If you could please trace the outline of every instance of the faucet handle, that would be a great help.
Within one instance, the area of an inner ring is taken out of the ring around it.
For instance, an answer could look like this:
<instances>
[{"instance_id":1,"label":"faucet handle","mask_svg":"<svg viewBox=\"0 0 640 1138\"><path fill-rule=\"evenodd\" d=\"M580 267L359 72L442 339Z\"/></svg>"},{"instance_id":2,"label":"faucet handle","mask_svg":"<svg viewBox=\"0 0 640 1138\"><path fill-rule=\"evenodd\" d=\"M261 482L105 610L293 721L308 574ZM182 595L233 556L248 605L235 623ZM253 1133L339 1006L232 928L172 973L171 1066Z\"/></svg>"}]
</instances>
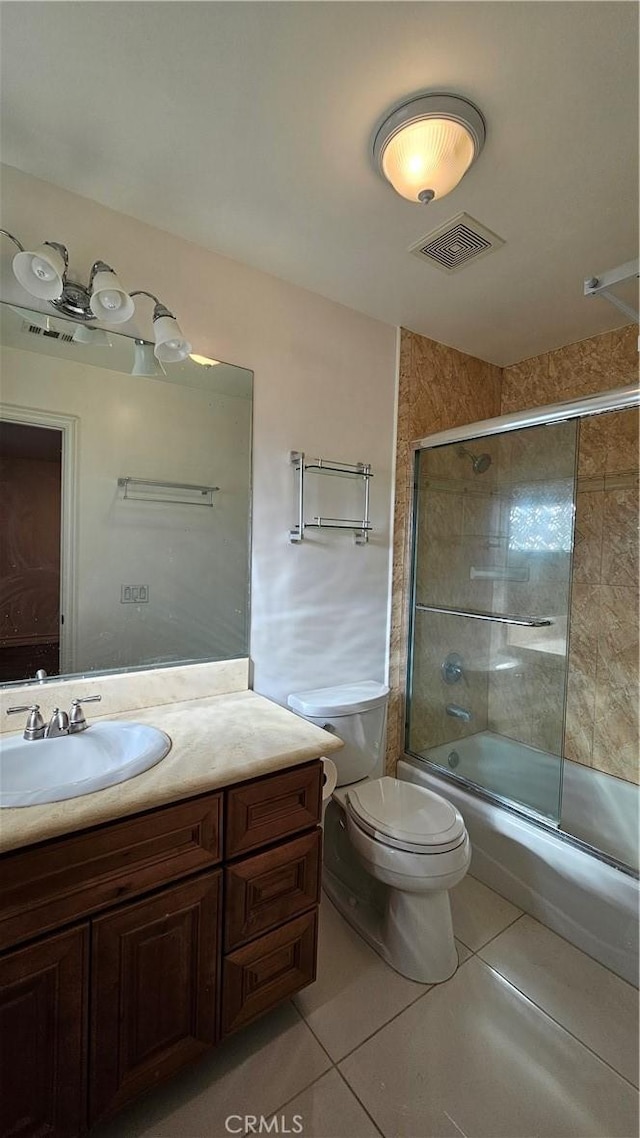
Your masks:
<instances>
[{"instance_id":1,"label":"faucet handle","mask_svg":"<svg viewBox=\"0 0 640 1138\"><path fill-rule=\"evenodd\" d=\"M81 705L90 702L96 702L101 700L101 695L96 695L72 700L69 721L69 733L71 734L80 732L84 730L88 727Z\"/></svg>"},{"instance_id":2,"label":"faucet handle","mask_svg":"<svg viewBox=\"0 0 640 1138\"><path fill-rule=\"evenodd\" d=\"M31 705L24 705L10 707L6 711L7 714L16 714L24 711L29 712L23 736L25 740L32 741L43 738L45 733L45 724L40 712L38 703Z\"/></svg>"}]
</instances>

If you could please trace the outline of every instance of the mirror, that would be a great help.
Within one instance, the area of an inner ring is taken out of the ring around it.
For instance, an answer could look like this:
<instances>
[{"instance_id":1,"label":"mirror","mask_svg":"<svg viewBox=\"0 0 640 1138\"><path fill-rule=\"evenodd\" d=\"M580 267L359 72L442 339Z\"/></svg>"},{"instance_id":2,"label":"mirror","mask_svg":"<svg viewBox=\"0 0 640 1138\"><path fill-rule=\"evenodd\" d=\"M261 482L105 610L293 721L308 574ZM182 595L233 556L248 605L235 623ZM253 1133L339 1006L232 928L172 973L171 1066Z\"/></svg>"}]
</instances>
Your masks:
<instances>
[{"instance_id":1,"label":"mirror","mask_svg":"<svg viewBox=\"0 0 640 1138\"><path fill-rule=\"evenodd\" d=\"M42 669L50 676L145 668L173 663L237 658L248 655L252 372L217 361L158 364L150 343L4 303L0 307L0 683L25 681Z\"/></svg>"}]
</instances>

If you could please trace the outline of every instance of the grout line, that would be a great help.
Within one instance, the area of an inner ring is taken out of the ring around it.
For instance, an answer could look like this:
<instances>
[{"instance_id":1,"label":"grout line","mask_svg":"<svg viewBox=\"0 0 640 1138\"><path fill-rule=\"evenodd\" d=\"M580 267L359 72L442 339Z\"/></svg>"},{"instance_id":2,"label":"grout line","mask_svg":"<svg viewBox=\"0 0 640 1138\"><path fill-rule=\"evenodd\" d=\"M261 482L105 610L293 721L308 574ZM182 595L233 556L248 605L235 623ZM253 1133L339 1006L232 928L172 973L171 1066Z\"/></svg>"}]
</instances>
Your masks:
<instances>
[{"instance_id":1,"label":"grout line","mask_svg":"<svg viewBox=\"0 0 640 1138\"><path fill-rule=\"evenodd\" d=\"M326 1046L322 1042L304 1015L292 999L291 1003L298 1015L320 1047L324 1051L332 1066L336 1066L336 1061L331 1055Z\"/></svg>"},{"instance_id":2,"label":"grout line","mask_svg":"<svg viewBox=\"0 0 640 1138\"><path fill-rule=\"evenodd\" d=\"M336 1067L348 1058L363 1045L368 1042L377 1034L388 1026L406 1011L413 1006L419 1001L425 998L435 989L442 987L442 984L432 984L398 1011L392 1016L348 1051L338 1060L336 1060ZM455 977L459 968L464 966L459 964L458 968L454 974ZM444 981L445 984L450 981Z\"/></svg>"},{"instance_id":3,"label":"grout line","mask_svg":"<svg viewBox=\"0 0 640 1138\"><path fill-rule=\"evenodd\" d=\"M480 962L517 992L548 1019L582 1046L611 1071L620 1078L638 1094L638 1087L607 1060L600 1055L588 1044L563 1023L557 1019L546 1009L538 1003L512 980L498 969L480 957Z\"/></svg>"},{"instance_id":4,"label":"grout line","mask_svg":"<svg viewBox=\"0 0 640 1138\"><path fill-rule=\"evenodd\" d=\"M332 1063L332 1067L327 1069L291 1096L282 1104L273 1110L267 1117L270 1119L286 1109L300 1095L307 1091L333 1070L337 1070ZM249 1131L244 1131L245 1136L250 1133Z\"/></svg>"},{"instance_id":5,"label":"grout line","mask_svg":"<svg viewBox=\"0 0 640 1138\"><path fill-rule=\"evenodd\" d=\"M516 924L520 919L526 915L524 911L522 911L500 931L496 933L486 942L475 950L469 950L474 952L474 955L478 955L487 947L505 932Z\"/></svg>"},{"instance_id":6,"label":"grout line","mask_svg":"<svg viewBox=\"0 0 640 1138\"><path fill-rule=\"evenodd\" d=\"M424 998L432 991L442 987L453 979L458 972L475 954L472 950L468 949L471 954L466 960L459 963L455 973L446 981L429 985L424 985L424 990L420 993L351 1048L343 1055L335 1060L320 1039L295 1003L293 1005L296 1011L337 1070L340 1064L367 1042L420 1000Z\"/></svg>"},{"instance_id":7,"label":"grout line","mask_svg":"<svg viewBox=\"0 0 640 1138\"><path fill-rule=\"evenodd\" d=\"M461 939L459 935L456 934L454 929L454 939L459 941L460 943L465 949L473 954L475 950L471 949L469 945L468 945Z\"/></svg>"},{"instance_id":8,"label":"grout line","mask_svg":"<svg viewBox=\"0 0 640 1138\"><path fill-rule=\"evenodd\" d=\"M386 1138L383 1132L376 1122L375 1119L365 1105L360 1097L348 1081L346 1077L336 1065L336 1070L339 1076L343 1081L348 1090L358 1102L365 1113L370 1120L377 1131L381 1136L381 1138Z\"/></svg>"},{"instance_id":9,"label":"grout line","mask_svg":"<svg viewBox=\"0 0 640 1138\"><path fill-rule=\"evenodd\" d=\"M628 985L634 992L638 993L638 985L622 976L612 968L570 940L563 934L557 931L529 911L523 910L518 918L514 920L508 928L524 917L534 922L554 936L559 938L571 948L585 957L613 976L622 983ZM501 934L498 933L476 951L478 955Z\"/></svg>"},{"instance_id":10,"label":"grout line","mask_svg":"<svg viewBox=\"0 0 640 1138\"><path fill-rule=\"evenodd\" d=\"M495 894L512 906L516 908L521 908L517 905L511 899L504 894L500 892L495 888L489 885L478 877L474 876L472 873L468 872L467 877L470 877L486 889ZM511 741L515 741L518 742L519 740L515 739ZM505 736L509 738L511 737Z\"/></svg>"},{"instance_id":11,"label":"grout line","mask_svg":"<svg viewBox=\"0 0 640 1138\"><path fill-rule=\"evenodd\" d=\"M458 973L475 955L470 949L471 955L464 961L459 963L455 973L446 981L425 986L426 990L422 992L367 1036L359 1043L348 1051L339 1059L335 1061L335 1065L339 1070L339 1065L354 1054L358 1049L373 1038L377 1034L388 1026L406 1011L425 998L432 992L436 990L441 989L452 981Z\"/></svg>"}]
</instances>

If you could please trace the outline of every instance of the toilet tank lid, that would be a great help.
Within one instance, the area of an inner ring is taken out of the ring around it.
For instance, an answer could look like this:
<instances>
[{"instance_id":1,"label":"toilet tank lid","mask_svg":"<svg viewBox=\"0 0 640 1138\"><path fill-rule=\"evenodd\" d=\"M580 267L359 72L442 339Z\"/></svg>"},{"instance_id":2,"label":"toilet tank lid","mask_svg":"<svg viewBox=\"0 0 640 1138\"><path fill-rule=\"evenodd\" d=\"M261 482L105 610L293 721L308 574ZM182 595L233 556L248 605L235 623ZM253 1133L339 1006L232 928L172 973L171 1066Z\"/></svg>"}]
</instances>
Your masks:
<instances>
[{"instance_id":1,"label":"toilet tank lid","mask_svg":"<svg viewBox=\"0 0 640 1138\"><path fill-rule=\"evenodd\" d=\"M372 709L386 703L390 691L386 685L373 681L362 681L353 683L291 693L288 698L288 706L302 715L313 718L332 717L354 714Z\"/></svg>"}]
</instances>

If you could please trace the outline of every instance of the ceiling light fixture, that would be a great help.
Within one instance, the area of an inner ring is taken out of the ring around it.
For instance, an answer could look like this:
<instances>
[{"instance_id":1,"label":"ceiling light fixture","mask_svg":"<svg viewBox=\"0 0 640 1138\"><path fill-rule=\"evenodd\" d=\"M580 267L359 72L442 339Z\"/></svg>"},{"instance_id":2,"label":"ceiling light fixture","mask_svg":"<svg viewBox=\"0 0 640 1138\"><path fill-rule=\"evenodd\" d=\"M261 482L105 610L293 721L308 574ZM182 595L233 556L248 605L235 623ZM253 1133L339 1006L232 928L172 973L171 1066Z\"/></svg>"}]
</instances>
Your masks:
<instances>
[{"instance_id":1,"label":"ceiling light fixture","mask_svg":"<svg viewBox=\"0 0 640 1138\"><path fill-rule=\"evenodd\" d=\"M444 196L456 187L481 152L486 136L485 122L479 109L460 96L442 93L434 93L417 96L403 103L388 115L376 133L373 146L373 155L379 170L401 196L412 202L426 203Z\"/></svg>"},{"instance_id":2,"label":"ceiling light fixture","mask_svg":"<svg viewBox=\"0 0 640 1138\"><path fill-rule=\"evenodd\" d=\"M7 230L0 228L0 233L10 239L19 250L13 259L13 273L23 288L32 295L51 304L57 311L75 320L87 323L97 319L104 323L114 324L125 323L134 315L135 307L132 297L145 294L155 302L153 321L156 358L164 363L184 360L191 353L191 345L184 336L172 312L152 294L144 290L127 293L111 266L100 260L93 262L88 287L68 276L68 252L65 246L56 242L45 242L33 251L26 251L20 241Z\"/></svg>"}]
</instances>

